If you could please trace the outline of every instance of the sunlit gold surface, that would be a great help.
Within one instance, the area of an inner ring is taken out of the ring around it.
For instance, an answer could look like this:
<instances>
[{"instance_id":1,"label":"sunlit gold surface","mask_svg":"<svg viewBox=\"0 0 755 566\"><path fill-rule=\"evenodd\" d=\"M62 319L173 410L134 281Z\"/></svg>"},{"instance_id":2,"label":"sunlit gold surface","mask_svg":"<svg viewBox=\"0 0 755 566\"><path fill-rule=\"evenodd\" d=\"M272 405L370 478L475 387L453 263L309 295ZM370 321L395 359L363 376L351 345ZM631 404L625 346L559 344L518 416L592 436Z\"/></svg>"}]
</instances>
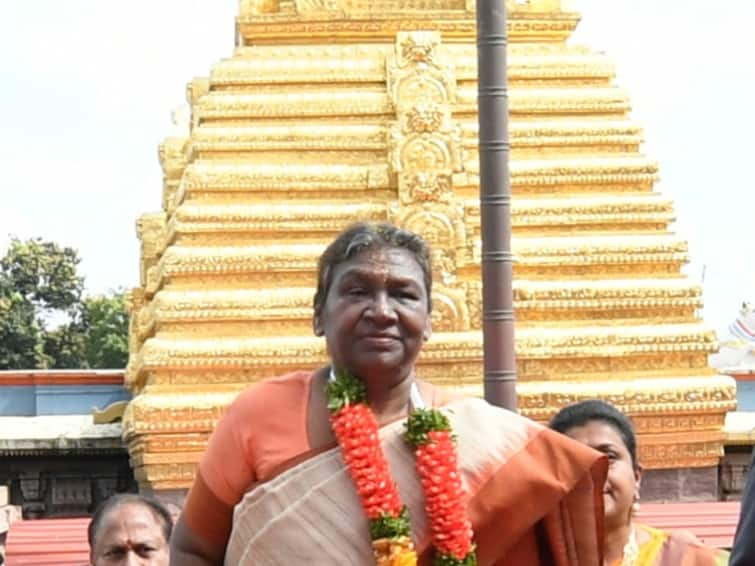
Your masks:
<instances>
[{"instance_id":1,"label":"sunlit gold surface","mask_svg":"<svg viewBox=\"0 0 755 566\"><path fill-rule=\"evenodd\" d=\"M131 292L131 356L126 380L136 395L124 416L124 429L138 480L145 486L160 489L187 488L208 435L227 404L250 382L296 369L317 367L327 361L323 340L312 336L310 318L317 257L330 239L354 219L388 220L424 234L434 249L434 335L421 356L418 373L436 383L481 395L480 218L479 214L474 14L471 0L242 0L238 21L239 45L231 57L215 65L208 78L192 79L186 94L191 107L189 136L167 138L158 151L165 176L161 212L142 215L137 225L142 248L141 287ZM614 402L635 417L645 468L715 465L721 455L724 414L734 407L734 381L717 375L707 366L707 355L717 349L715 334L698 321L702 292L679 271L688 260L687 244L668 229L674 218L673 204L653 191L659 166L639 151L643 130L629 119L630 97L613 83L614 69L608 57L564 42L578 22L578 15L562 12L558 0L509 2L509 61L512 212L520 410L541 421L570 401L599 396Z\"/></svg>"}]
</instances>

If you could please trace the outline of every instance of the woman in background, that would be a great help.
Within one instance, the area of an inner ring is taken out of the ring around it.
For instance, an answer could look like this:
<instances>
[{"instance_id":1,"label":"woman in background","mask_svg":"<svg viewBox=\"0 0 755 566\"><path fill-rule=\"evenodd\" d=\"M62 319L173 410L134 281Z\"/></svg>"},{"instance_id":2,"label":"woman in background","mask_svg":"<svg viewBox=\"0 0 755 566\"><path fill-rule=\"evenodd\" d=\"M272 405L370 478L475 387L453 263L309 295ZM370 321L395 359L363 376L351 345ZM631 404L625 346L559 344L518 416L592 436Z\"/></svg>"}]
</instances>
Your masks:
<instances>
[{"instance_id":1,"label":"woman in background","mask_svg":"<svg viewBox=\"0 0 755 566\"><path fill-rule=\"evenodd\" d=\"M626 416L610 404L599 400L588 400L567 406L554 416L550 423L550 427L605 454L610 462L607 480L603 491L605 515L604 559L606 566L710 566L727 563L726 553L705 547L691 533L681 532L668 533L634 521L634 514L638 506L640 495L641 467L638 461L636 437L632 424Z\"/></svg>"}]
</instances>

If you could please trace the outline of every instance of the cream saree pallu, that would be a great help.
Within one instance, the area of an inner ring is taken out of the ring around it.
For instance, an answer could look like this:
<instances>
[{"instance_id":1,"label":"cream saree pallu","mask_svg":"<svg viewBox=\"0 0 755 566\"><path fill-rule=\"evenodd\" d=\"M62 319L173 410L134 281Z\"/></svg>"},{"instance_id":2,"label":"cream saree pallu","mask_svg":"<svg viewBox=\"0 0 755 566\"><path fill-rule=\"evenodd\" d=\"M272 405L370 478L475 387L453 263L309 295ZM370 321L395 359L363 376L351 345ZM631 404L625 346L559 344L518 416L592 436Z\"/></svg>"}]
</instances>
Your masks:
<instances>
[{"instance_id":1,"label":"cream saree pallu","mask_svg":"<svg viewBox=\"0 0 755 566\"><path fill-rule=\"evenodd\" d=\"M478 399L463 400L441 409L449 418L456 436L464 488L469 495L469 511L476 537L479 565L501 564L535 566L542 564L600 566L602 562L598 541L602 535L602 488L606 465L598 454L514 414L493 407ZM355 565L373 565L368 522L351 479L341 457L340 448L335 447L290 468L269 481L253 488L235 508L232 531L226 551L226 566ZM403 441L404 422L397 422L380 429L381 441L404 503L408 505L413 538L422 564L430 563L430 539L422 489L415 472L414 453Z\"/></svg>"}]
</instances>

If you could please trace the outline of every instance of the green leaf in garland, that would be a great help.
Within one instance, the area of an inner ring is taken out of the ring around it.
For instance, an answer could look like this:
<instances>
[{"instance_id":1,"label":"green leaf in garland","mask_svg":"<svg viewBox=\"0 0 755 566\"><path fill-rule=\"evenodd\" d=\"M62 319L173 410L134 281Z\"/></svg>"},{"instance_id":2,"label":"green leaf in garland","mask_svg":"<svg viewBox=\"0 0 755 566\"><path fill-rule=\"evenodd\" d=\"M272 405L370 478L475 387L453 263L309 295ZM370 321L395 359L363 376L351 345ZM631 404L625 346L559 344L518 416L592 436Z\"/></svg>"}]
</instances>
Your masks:
<instances>
[{"instance_id":1,"label":"green leaf in garland","mask_svg":"<svg viewBox=\"0 0 755 566\"><path fill-rule=\"evenodd\" d=\"M433 564L435 566L477 566L476 554L473 549L465 558L461 560L449 555L442 555L436 554Z\"/></svg>"},{"instance_id":2,"label":"green leaf in garland","mask_svg":"<svg viewBox=\"0 0 755 566\"><path fill-rule=\"evenodd\" d=\"M414 448L424 445L428 442L428 433L432 431L451 431L451 426L447 417L441 412L435 409L416 409L409 417L406 424L405 440Z\"/></svg>"},{"instance_id":3,"label":"green leaf in garland","mask_svg":"<svg viewBox=\"0 0 755 566\"><path fill-rule=\"evenodd\" d=\"M403 507L401 514L397 517L384 513L378 518L369 520L369 525L371 540L378 540L384 538L392 539L404 536L410 536L410 522L407 508Z\"/></svg>"},{"instance_id":4,"label":"green leaf in garland","mask_svg":"<svg viewBox=\"0 0 755 566\"><path fill-rule=\"evenodd\" d=\"M336 413L348 405L358 403L366 403L367 396L365 384L348 370L340 369L335 372L335 380L329 380L327 386L328 408L332 413Z\"/></svg>"}]
</instances>

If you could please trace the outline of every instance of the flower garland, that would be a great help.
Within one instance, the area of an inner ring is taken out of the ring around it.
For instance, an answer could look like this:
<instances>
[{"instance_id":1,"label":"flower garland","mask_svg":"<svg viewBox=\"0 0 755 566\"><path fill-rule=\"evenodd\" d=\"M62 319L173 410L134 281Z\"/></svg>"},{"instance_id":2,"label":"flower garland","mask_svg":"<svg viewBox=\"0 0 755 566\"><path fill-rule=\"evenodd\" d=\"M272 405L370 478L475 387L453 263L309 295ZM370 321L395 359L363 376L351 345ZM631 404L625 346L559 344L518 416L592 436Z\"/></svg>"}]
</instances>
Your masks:
<instances>
[{"instance_id":1,"label":"flower garland","mask_svg":"<svg viewBox=\"0 0 755 566\"><path fill-rule=\"evenodd\" d=\"M339 371L328 384L328 405L331 415L331 425L368 520L374 558L378 566L416 566L417 558L411 538L408 510L401 500L380 443L377 421L367 403L366 388L361 381L346 371ZM413 411L407 423L406 441L415 448L416 465L426 500L426 510L430 524L432 541L436 551L434 562L435 566L475 566L476 560L472 539L472 529L466 514L456 452L449 422L445 416L434 410Z\"/></svg>"},{"instance_id":2,"label":"flower garland","mask_svg":"<svg viewBox=\"0 0 755 566\"><path fill-rule=\"evenodd\" d=\"M476 557L472 542L473 532L467 515L458 463L458 457L449 419L438 410L414 410L408 419L405 437L408 443L415 448L415 458L417 470L426 500L426 511L430 522L432 541L436 551L435 562L436 566L472 566L476 564Z\"/></svg>"}]
</instances>

